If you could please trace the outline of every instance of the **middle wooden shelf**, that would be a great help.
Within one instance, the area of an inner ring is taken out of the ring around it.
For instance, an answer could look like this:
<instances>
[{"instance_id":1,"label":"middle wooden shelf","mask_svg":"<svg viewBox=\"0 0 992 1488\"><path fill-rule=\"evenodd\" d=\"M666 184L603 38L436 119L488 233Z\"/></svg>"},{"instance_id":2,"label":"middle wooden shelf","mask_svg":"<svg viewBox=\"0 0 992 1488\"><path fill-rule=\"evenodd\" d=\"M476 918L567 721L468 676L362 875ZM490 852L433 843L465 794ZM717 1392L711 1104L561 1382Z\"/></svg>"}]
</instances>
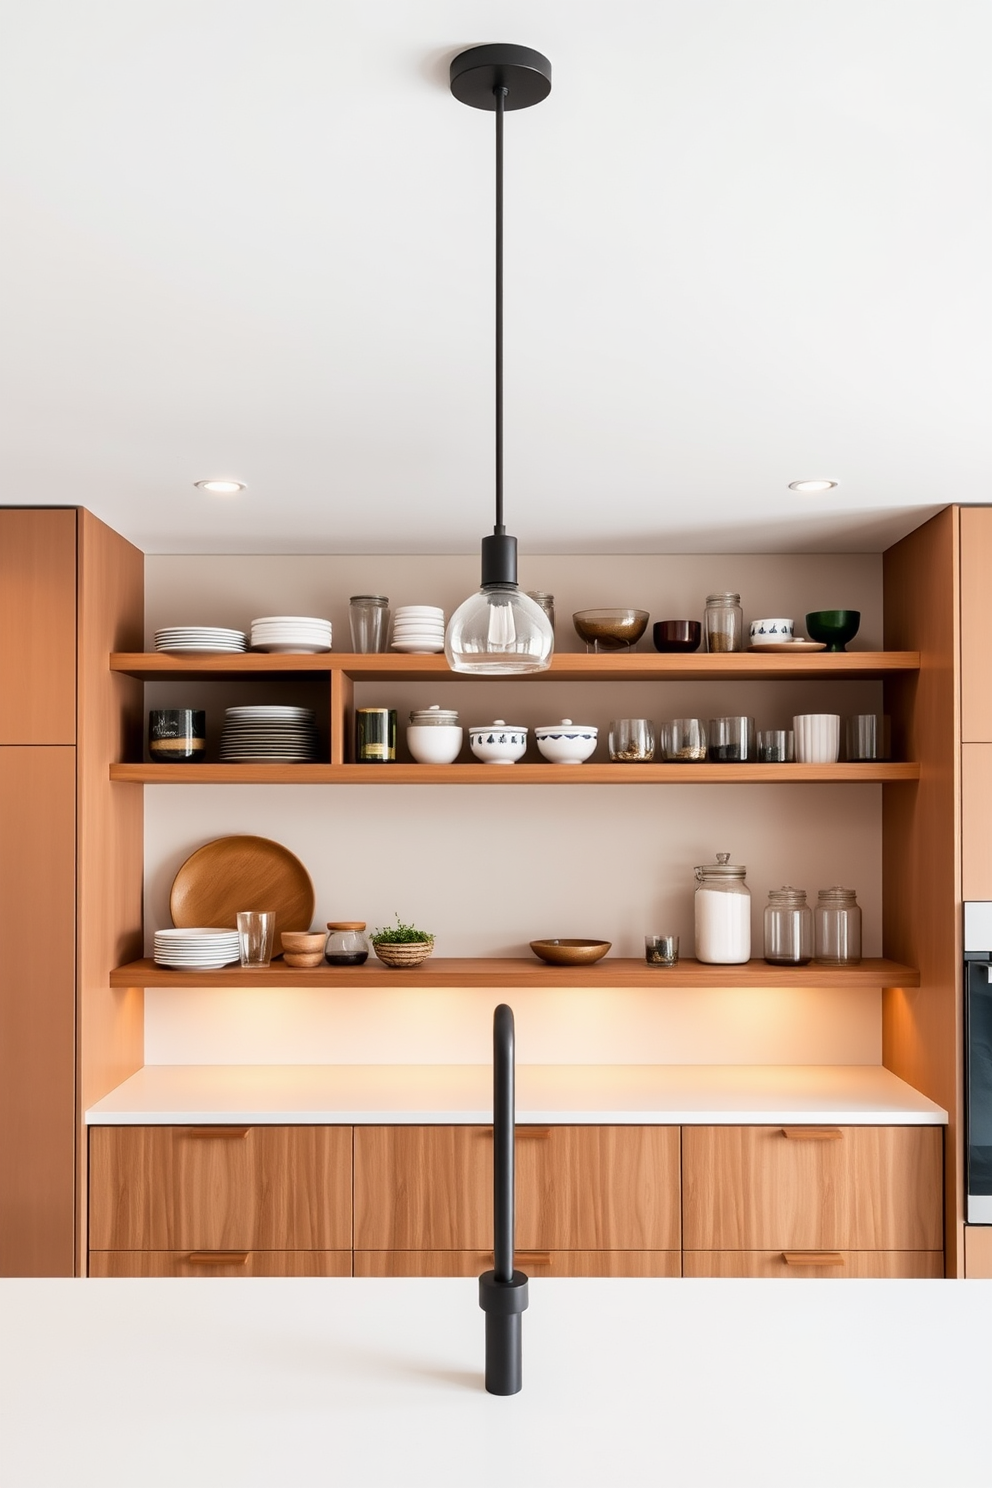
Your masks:
<instances>
[{"instance_id":1,"label":"middle wooden shelf","mask_svg":"<svg viewBox=\"0 0 992 1488\"><path fill-rule=\"evenodd\" d=\"M441 765L407 763L365 764L292 763L192 764L111 763L111 781L157 785L228 784L485 785L548 785L753 784L877 783L918 781L919 763L874 761L825 764L602 763L575 765L535 764L498 765L477 763Z\"/></svg>"}]
</instances>

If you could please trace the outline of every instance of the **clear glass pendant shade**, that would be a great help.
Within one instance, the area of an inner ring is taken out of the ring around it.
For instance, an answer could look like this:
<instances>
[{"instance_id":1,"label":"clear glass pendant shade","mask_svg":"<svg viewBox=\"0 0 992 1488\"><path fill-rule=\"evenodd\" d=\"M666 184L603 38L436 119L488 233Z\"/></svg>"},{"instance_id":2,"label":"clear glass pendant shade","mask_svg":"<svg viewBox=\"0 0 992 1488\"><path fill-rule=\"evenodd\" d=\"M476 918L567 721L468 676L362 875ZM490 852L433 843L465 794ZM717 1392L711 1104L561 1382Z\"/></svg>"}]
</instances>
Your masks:
<instances>
[{"instance_id":1,"label":"clear glass pendant shade","mask_svg":"<svg viewBox=\"0 0 992 1488\"><path fill-rule=\"evenodd\" d=\"M544 670L550 665L554 642L553 629L543 609L513 584L490 584L471 596L458 607L448 623L445 639L445 655L453 671L486 675L508 675Z\"/></svg>"}]
</instances>

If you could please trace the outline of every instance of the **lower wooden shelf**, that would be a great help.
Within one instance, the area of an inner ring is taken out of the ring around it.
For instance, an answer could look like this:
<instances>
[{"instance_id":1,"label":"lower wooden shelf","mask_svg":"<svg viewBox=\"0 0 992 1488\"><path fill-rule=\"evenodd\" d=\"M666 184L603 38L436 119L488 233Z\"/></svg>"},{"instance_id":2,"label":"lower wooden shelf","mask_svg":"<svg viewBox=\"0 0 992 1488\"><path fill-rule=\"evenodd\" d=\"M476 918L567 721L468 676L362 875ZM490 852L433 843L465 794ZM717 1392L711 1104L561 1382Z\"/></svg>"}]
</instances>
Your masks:
<instances>
[{"instance_id":1,"label":"lower wooden shelf","mask_svg":"<svg viewBox=\"0 0 992 1488\"><path fill-rule=\"evenodd\" d=\"M326 965L313 969L292 969L277 959L266 969L248 969L235 965L212 971L179 971L160 967L147 958L123 965L111 971L110 984L116 987L216 987L457 988L664 988L831 987L919 987L920 979L918 970L884 958L866 958L857 966L841 968L814 964L792 968L773 967L758 958L741 965L717 966L683 957L673 970L650 967L641 959L608 957L590 967L547 966L533 958L432 958L413 969L390 969L371 958L364 966L343 968Z\"/></svg>"}]
</instances>

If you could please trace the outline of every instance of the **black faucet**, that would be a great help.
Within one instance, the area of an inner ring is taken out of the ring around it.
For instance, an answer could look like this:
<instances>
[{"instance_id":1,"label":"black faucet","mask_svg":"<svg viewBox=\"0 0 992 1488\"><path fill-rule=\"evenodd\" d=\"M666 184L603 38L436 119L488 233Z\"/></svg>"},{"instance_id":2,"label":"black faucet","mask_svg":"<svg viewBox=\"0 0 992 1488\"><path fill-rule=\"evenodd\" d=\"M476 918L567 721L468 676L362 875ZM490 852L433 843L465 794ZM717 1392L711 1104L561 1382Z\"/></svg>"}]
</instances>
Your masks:
<instances>
[{"instance_id":1,"label":"black faucet","mask_svg":"<svg viewBox=\"0 0 992 1488\"><path fill-rule=\"evenodd\" d=\"M515 1195L514 1161L515 1093L514 1019L512 1009L503 1003L495 1008L493 1030L493 1075L494 1269L481 1274L479 1281L479 1302L485 1313L486 1338L485 1389L498 1396L518 1393L522 1385L522 1313L528 1306L528 1277L514 1268Z\"/></svg>"}]
</instances>

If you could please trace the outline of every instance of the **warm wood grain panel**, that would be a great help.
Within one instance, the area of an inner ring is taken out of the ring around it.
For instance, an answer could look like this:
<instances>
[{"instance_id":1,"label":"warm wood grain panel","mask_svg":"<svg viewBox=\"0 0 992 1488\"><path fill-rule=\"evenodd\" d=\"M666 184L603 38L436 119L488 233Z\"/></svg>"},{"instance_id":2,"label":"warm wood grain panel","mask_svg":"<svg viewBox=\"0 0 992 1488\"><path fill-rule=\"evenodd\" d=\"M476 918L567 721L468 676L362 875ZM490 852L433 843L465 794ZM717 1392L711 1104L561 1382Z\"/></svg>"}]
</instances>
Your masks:
<instances>
[{"instance_id":1,"label":"warm wood grain panel","mask_svg":"<svg viewBox=\"0 0 992 1488\"><path fill-rule=\"evenodd\" d=\"M301 1125L240 1128L146 1127L90 1127L90 1249L95 1250L263 1250L351 1248L352 1241L351 1210L352 1163L350 1127Z\"/></svg>"},{"instance_id":2,"label":"warm wood grain panel","mask_svg":"<svg viewBox=\"0 0 992 1488\"><path fill-rule=\"evenodd\" d=\"M965 1253L964 1276L969 1279L992 1279L992 1226L966 1225L964 1229L964 1249Z\"/></svg>"},{"instance_id":3,"label":"warm wood grain panel","mask_svg":"<svg viewBox=\"0 0 992 1488\"><path fill-rule=\"evenodd\" d=\"M75 1065L75 842L76 750L71 747L0 747L0 940L5 962L0 983L0 1276L72 1276L74 1269Z\"/></svg>"},{"instance_id":4,"label":"warm wood grain panel","mask_svg":"<svg viewBox=\"0 0 992 1488\"><path fill-rule=\"evenodd\" d=\"M517 1130L517 1245L540 1250L675 1249L679 1247L679 1129L654 1126L557 1126L532 1129L521 1125ZM492 1236L492 1128L448 1126L385 1126L355 1128L355 1224L356 1250L427 1250L485 1249Z\"/></svg>"},{"instance_id":5,"label":"warm wood grain panel","mask_svg":"<svg viewBox=\"0 0 992 1488\"><path fill-rule=\"evenodd\" d=\"M477 763L430 765L400 762L393 764L181 764L124 763L111 765L110 778L115 782L135 784L237 784L516 785L583 785L639 786L656 784L785 784L911 782L919 779L919 766L912 762L865 762L826 764L649 764L587 763L579 766L527 763L506 766Z\"/></svg>"},{"instance_id":6,"label":"warm wood grain panel","mask_svg":"<svg viewBox=\"0 0 992 1488\"><path fill-rule=\"evenodd\" d=\"M681 1275L681 1252L677 1250L663 1251L600 1251L580 1250L564 1251L546 1250L539 1253L517 1252L516 1265L530 1277L553 1276L624 1277L677 1277ZM364 1277L458 1276L477 1276L494 1265L492 1253L483 1250L421 1251L355 1251L353 1275Z\"/></svg>"},{"instance_id":7,"label":"warm wood grain panel","mask_svg":"<svg viewBox=\"0 0 992 1488\"><path fill-rule=\"evenodd\" d=\"M684 1249L688 1250L846 1249L857 1250L940 1250L942 1227L942 1133L937 1127L845 1127L840 1140L788 1140L779 1126L699 1127L682 1128Z\"/></svg>"},{"instance_id":8,"label":"warm wood grain panel","mask_svg":"<svg viewBox=\"0 0 992 1488\"><path fill-rule=\"evenodd\" d=\"M330 761L332 765L342 765L354 759L354 684L350 676L341 671L333 671L330 676Z\"/></svg>"},{"instance_id":9,"label":"warm wood grain panel","mask_svg":"<svg viewBox=\"0 0 992 1488\"><path fill-rule=\"evenodd\" d=\"M959 509L952 506L888 549L883 560L885 645L920 650L919 677L890 678L885 684L885 707L892 717L894 744L903 756L920 761L919 785L883 785L883 947L885 954L920 969L920 989L893 988L883 994L883 1063L898 1076L946 1109L949 1114L944 1246L949 1276L960 1274L960 1240L963 1217L963 1141L960 906L961 892L959 769L960 719L958 676L959 606Z\"/></svg>"},{"instance_id":10,"label":"warm wood grain panel","mask_svg":"<svg viewBox=\"0 0 992 1488\"><path fill-rule=\"evenodd\" d=\"M962 899L967 900L992 900L992 743L968 743L962 745L961 789L962 793L961 827L962 843Z\"/></svg>"},{"instance_id":11,"label":"warm wood grain panel","mask_svg":"<svg viewBox=\"0 0 992 1488\"><path fill-rule=\"evenodd\" d=\"M961 558L960 562L961 658L961 735L963 741L992 743L992 673L988 645L988 601L992 572L992 507L962 507L960 513Z\"/></svg>"},{"instance_id":12,"label":"warm wood grain panel","mask_svg":"<svg viewBox=\"0 0 992 1488\"><path fill-rule=\"evenodd\" d=\"M251 972L251 984L268 986L407 987L637 987L657 991L677 987L849 987L880 988L891 984L909 988L918 984L918 974L911 968L883 959L865 958L859 965L847 968L811 965L794 968L773 967L758 959L739 966L706 965L686 956L670 971L647 966L643 959L608 957L590 967L549 966L536 958L432 958L413 969L387 968L373 957L362 967L338 968L325 965L312 969L290 969L281 960ZM183 972L160 967L147 958L116 968L111 975L111 986L245 986L245 973L237 965L212 972Z\"/></svg>"},{"instance_id":13,"label":"warm wood grain panel","mask_svg":"<svg viewBox=\"0 0 992 1488\"><path fill-rule=\"evenodd\" d=\"M76 739L76 510L72 508L4 508L0 508L0 676L0 744L73 744Z\"/></svg>"},{"instance_id":14,"label":"warm wood grain panel","mask_svg":"<svg viewBox=\"0 0 992 1488\"><path fill-rule=\"evenodd\" d=\"M196 1252L178 1251L92 1251L89 1257L89 1275L96 1278L165 1277L267 1277L350 1276L352 1272L352 1252L346 1250L249 1250L243 1263L218 1264L216 1260L192 1259Z\"/></svg>"},{"instance_id":15,"label":"warm wood grain panel","mask_svg":"<svg viewBox=\"0 0 992 1488\"><path fill-rule=\"evenodd\" d=\"M843 1264L836 1266L787 1264L782 1251L685 1251L683 1258L683 1275L694 1278L825 1279L936 1279L944 1276L943 1251L847 1251L836 1252Z\"/></svg>"}]
</instances>

